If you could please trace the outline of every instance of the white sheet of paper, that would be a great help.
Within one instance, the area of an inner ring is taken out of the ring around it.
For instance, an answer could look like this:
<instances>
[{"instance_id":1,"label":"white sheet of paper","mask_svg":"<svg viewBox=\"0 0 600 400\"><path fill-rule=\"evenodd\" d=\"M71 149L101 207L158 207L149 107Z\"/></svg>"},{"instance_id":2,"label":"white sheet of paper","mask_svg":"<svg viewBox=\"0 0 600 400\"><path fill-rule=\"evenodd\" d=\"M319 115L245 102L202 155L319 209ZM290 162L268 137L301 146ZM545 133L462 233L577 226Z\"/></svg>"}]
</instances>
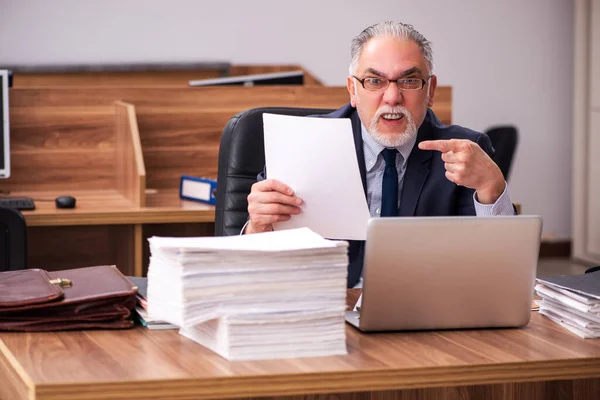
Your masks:
<instances>
[{"instance_id":1,"label":"white sheet of paper","mask_svg":"<svg viewBox=\"0 0 600 400\"><path fill-rule=\"evenodd\" d=\"M296 195L304 200L301 213L293 216L289 221L279 222L274 225L275 230L307 227L326 238L337 239L366 240L367 223L370 216L359 171L350 119L302 117L268 114L263 114L265 154L267 177L278 180L288 185L294 190Z\"/></svg>"}]
</instances>

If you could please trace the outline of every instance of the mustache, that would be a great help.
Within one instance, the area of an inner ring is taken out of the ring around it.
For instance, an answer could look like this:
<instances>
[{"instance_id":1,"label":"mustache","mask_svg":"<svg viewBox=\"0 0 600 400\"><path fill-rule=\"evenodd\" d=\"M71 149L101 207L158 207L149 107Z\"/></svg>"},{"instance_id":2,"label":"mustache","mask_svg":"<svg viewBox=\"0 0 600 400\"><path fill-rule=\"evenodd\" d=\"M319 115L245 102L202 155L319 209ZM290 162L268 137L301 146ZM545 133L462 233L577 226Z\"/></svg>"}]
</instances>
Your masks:
<instances>
[{"instance_id":1,"label":"mustache","mask_svg":"<svg viewBox=\"0 0 600 400\"><path fill-rule=\"evenodd\" d=\"M410 119L412 119L412 116L406 108L402 106L382 106L382 107L378 109L374 117L374 121L378 121L384 113L385 114L401 114Z\"/></svg>"}]
</instances>

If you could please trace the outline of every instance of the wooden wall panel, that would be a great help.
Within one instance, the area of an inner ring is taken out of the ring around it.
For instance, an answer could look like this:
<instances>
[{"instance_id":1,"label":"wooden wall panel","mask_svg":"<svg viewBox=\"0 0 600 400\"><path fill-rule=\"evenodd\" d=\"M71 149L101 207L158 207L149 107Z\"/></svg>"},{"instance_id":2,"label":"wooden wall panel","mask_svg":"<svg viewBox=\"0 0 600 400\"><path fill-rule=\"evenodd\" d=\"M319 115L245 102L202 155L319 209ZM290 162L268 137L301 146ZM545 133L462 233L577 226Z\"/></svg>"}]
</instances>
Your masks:
<instances>
[{"instance_id":1,"label":"wooden wall panel","mask_svg":"<svg viewBox=\"0 0 600 400\"><path fill-rule=\"evenodd\" d=\"M234 110L243 110L254 107L266 106L301 107L307 106L328 108L334 105L341 106L349 101L349 96L345 87L263 86L259 87L204 87L190 88L186 90L170 89L156 90L152 89L142 90L122 90L118 92L122 100L135 105L138 115L149 112L166 113L176 110L180 112L210 112Z\"/></svg>"},{"instance_id":2,"label":"wooden wall panel","mask_svg":"<svg viewBox=\"0 0 600 400\"><path fill-rule=\"evenodd\" d=\"M102 189L114 186L115 181L106 168L114 163L114 111L111 104L117 99L135 105L149 188L177 188L181 173L216 178L218 149L222 130L229 118L241 111L258 106L274 106L335 108L345 103L348 97L345 88L307 87L262 87L258 88L214 87L179 89L98 89L94 90L62 89L16 89L11 92L11 116L17 125L13 135L14 149L13 158L20 158L31 165L29 171L17 163L14 169L15 178L8 181L12 189L29 190L38 183L42 185L73 185L81 189ZM48 161L39 159L49 155L48 143L62 146L75 145L61 150L61 154L49 156L54 162L46 165L44 177L32 172L44 170L39 166ZM34 140L27 138L28 115L35 115L37 133L41 138ZM19 157L20 148L28 149L27 157ZM59 168L65 163L70 166L64 171ZM62 161L63 156L70 161ZM71 164L79 164L79 168Z\"/></svg>"},{"instance_id":3,"label":"wooden wall panel","mask_svg":"<svg viewBox=\"0 0 600 400\"><path fill-rule=\"evenodd\" d=\"M0 189L38 190L66 188L71 189L103 189L115 187L115 178L109 168L115 161L115 130L114 101L119 100L135 106L146 173L148 189L174 189L178 186L181 173L215 178L217 174L217 158L222 129L232 116L249 108L270 106L291 107L338 108L349 101L346 87L301 86L271 87L238 87L171 88L165 89L148 88L140 89L12 89L11 96L13 178L0 182ZM451 121L451 87L439 87L434 109L445 124Z\"/></svg>"},{"instance_id":4,"label":"wooden wall panel","mask_svg":"<svg viewBox=\"0 0 600 400\"><path fill-rule=\"evenodd\" d=\"M161 149L157 148L146 150L144 156L147 168L147 176L146 185L148 189L174 189L178 187L180 182L180 176L183 174L214 179L217 178L219 141L213 143L192 147L179 149L173 148Z\"/></svg>"},{"instance_id":5,"label":"wooden wall panel","mask_svg":"<svg viewBox=\"0 0 600 400\"><path fill-rule=\"evenodd\" d=\"M11 151L11 177L6 180L0 180L0 189L9 189L13 191L77 190L114 188L115 180L113 168L114 164L114 150L89 149L85 150L78 149L62 151L49 151L41 148L37 151L15 152Z\"/></svg>"},{"instance_id":6,"label":"wooden wall panel","mask_svg":"<svg viewBox=\"0 0 600 400\"><path fill-rule=\"evenodd\" d=\"M112 107L47 107L43 106L33 107L20 107L13 104L13 98L19 96L12 96L10 109L11 147L11 151L22 151L42 149L54 150L58 149L62 150L109 149L114 148L114 139L112 125L114 120Z\"/></svg>"},{"instance_id":7,"label":"wooden wall panel","mask_svg":"<svg viewBox=\"0 0 600 400\"><path fill-rule=\"evenodd\" d=\"M138 117L138 123L141 134L142 145L144 149L196 146L218 142L220 139L222 129L231 117L230 112L218 112L201 110L182 112L169 108L169 110L155 113L144 110L143 116Z\"/></svg>"},{"instance_id":8,"label":"wooden wall panel","mask_svg":"<svg viewBox=\"0 0 600 400\"><path fill-rule=\"evenodd\" d=\"M105 112L112 113L113 101L120 100L134 105L139 114L140 110L168 113L177 110L181 112L212 112L263 106L314 107L327 108L333 105L340 107L349 101L349 96L345 87L264 86L260 87L201 87L181 89L175 88L158 89L154 88L132 89L97 89L93 90L75 89L12 89L10 94L11 108L11 117L18 109L35 108L38 113L40 108L54 113L67 112L75 112L79 114L95 114ZM451 103L452 91L451 87L437 87L433 110L439 115L451 113ZM447 123L451 122L446 118L439 117Z\"/></svg>"},{"instance_id":9,"label":"wooden wall panel","mask_svg":"<svg viewBox=\"0 0 600 400\"><path fill-rule=\"evenodd\" d=\"M61 93L43 92L13 89L10 94L11 150L11 178L0 181L0 189L18 190L22 191L62 189L104 189L114 187L114 172L112 168L114 164L114 111L111 105L104 103L83 104L77 100L65 105L61 104Z\"/></svg>"}]
</instances>

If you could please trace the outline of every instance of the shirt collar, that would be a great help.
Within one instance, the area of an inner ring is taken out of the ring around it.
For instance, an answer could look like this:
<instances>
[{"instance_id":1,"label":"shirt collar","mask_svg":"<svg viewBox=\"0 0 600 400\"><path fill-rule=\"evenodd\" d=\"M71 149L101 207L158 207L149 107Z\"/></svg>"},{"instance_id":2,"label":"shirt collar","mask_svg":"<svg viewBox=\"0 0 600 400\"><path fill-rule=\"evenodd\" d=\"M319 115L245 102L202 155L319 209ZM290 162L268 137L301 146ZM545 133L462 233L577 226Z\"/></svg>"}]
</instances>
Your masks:
<instances>
[{"instance_id":1,"label":"shirt collar","mask_svg":"<svg viewBox=\"0 0 600 400\"><path fill-rule=\"evenodd\" d=\"M378 156L385 147L373 139L362 122L361 123L361 134L363 142L363 148L365 159L365 164L368 171L370 171L374 166ZM416 136L410 141L396 148L402 156L402 166L405 167L408 159L417 139Z\"/></svg>"}]
</instances>

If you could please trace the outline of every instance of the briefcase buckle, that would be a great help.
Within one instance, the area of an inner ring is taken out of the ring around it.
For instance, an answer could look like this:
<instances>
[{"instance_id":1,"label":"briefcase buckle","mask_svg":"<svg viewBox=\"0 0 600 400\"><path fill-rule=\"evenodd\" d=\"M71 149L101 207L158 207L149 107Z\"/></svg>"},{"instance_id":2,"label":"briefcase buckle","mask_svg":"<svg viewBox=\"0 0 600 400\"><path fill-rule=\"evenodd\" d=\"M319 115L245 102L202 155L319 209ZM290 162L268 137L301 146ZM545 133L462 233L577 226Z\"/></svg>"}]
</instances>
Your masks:
<instances>
[{"instance_id":1,"label":"briefcase buckle","mask_svg":"<svg viewBox=\"0 0 600 400\"><path fill-rule=\"evenodd\" d=\"M48 281L52 284L58 284L59 286L64 288L73 286L72 285L72 281L70 279L62 278L58 278Z\"/></svg>"}]
</instances>

